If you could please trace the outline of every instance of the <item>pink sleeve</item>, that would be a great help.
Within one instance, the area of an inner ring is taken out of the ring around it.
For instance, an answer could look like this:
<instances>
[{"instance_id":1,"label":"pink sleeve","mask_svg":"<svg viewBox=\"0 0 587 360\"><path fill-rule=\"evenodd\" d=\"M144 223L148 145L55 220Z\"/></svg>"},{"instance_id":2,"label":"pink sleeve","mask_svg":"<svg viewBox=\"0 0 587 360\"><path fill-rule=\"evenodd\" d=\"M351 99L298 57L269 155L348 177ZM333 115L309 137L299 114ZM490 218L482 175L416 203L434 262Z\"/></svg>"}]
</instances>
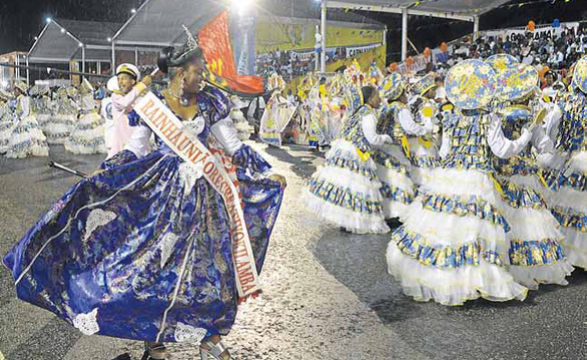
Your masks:
<instances>
[{"instance_id":1,"label":"pink sleeve","mask_svg":"<svg viewBox=\"0 0 587 360\"><path fill-rule=\"evenodd\" d=\"M112 100L113 106L118 112L122 112L130 109L131 106L141 94L145 88L143 84L141 87L139 82L127 95L112 94Z\"/></svg>"}]
</instances>

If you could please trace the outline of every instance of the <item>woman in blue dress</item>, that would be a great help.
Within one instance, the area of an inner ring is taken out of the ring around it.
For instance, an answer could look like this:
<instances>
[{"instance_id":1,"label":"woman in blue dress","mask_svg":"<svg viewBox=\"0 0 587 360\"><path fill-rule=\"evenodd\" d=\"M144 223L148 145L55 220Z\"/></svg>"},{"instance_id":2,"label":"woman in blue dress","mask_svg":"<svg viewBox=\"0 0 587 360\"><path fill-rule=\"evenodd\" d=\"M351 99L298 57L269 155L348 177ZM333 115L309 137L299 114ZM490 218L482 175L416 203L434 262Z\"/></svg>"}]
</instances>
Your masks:
<instances>
[{"instance_id":1,"label":"woman in blue dress","mask_svg":"<svg viewBox=\"0 0 587 360\"><path fill-rule=\"evenodd\" d=\"M227 209L222 197L202 175L201 170L183 160L158 138L158 150L147 153L151 130L135 115L133 124L139 127L125 149L102 165L102 170L79 182L58 201L3 259L4 265L12 272L18 298L50 311L88 335L96 334L149 342L144 359L165 359L164 342L200 342L201 359L230 359L230 355L220 341L220 336L227 336L234 323L239 302L233 258L233 243ZM201 49L192 41L168 52L161 70L168 70L172 79L169 88L156 95L163 101L203 145L212 151L214 146L228 155L236 169L248 232L258 271L261 269L286 185L283 177L271 173L269 164L250 148L240 142L229 118L229 101L218 89L202 86L206 69Z\"/></svg>"}]
</instances>

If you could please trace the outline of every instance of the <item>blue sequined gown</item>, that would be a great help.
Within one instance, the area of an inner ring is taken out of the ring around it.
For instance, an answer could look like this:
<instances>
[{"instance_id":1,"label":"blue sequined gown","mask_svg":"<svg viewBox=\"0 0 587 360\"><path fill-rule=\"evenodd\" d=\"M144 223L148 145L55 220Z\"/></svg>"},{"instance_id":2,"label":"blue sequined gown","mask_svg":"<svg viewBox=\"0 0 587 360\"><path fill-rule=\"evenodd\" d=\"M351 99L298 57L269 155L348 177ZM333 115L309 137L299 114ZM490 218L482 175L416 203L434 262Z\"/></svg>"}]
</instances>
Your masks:
<instances>
[{"instance_id":1,"label":"blue sequined gown","mask_svg":"<svg viewBox=\"0 0 587 360\"><path fill-rule=\"evenodd\" d=\"M466 301L481 297L493 301L524 300L528 289L518 284L508 272L502 255L508 252L506 233L510 228L499 206L500 196L493 181L495 172L491 162L490 148L487 139L488 127L491 120L490 114L479 111L463 111L448 117L445 130L450 134L451 141L449 153L442 161L442 166L433 170L430 178L418 190L418 194L410 206L404 224L393 232L387 251L388 271L401 283L404 293L419 301L433 300L444 305L461 305Z\"/></svg>"},{"instance_id":2,"label":"blue sequined gown","mask_svg":"<svg viewBox=\"0 0 587 360\"><path fill-rule=\"evenodd\" d=\"M4 265L11 271L16 282L16 291L19 298L54 313L86 334L96 334L138 340L170 342L199 342L204 336L229 334L237 313L237 293L228 215L222 198L207 181L163 144L158 149L141 158L125 150L103 164L104 172L79 182L59 200L3 259ZM245 216L259 272L262 267L271 233L280 207L283 192L278 183L259 176L271 166L248 146L242 146L233 156L244 200ZM199 112L205 119L205 128L197 137L207 147L211 137L210 126L229 115L228 100L216 89L198 94Z\"/></svg>"}]
</instances>

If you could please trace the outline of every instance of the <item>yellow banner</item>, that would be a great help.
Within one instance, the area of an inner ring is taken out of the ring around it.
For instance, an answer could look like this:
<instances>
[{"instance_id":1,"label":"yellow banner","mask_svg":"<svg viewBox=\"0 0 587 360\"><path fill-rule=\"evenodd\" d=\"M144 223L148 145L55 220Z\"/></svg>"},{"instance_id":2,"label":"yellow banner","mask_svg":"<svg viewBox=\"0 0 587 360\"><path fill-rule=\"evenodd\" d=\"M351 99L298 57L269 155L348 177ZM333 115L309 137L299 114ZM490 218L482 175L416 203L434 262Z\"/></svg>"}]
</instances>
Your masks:
<instances>
[{"instance_id":1,"label":"yellow banner","mask_svg":"<svg viewBox=\"0 0 587 360\"><path fill-rule=\"evenodd\" d=\"M265 22L261 21L257 23L256 34L256 47L257 53L268 53L276 51L305 50L314 49L316 42L315 38L316 30L316 25L308 24L282 24L274 22ZM379 43L383 42L384 30L374 30L358 29L338 27L327 27L327 48L337 47L365 45Z\"/></svg>"}]
</instances>

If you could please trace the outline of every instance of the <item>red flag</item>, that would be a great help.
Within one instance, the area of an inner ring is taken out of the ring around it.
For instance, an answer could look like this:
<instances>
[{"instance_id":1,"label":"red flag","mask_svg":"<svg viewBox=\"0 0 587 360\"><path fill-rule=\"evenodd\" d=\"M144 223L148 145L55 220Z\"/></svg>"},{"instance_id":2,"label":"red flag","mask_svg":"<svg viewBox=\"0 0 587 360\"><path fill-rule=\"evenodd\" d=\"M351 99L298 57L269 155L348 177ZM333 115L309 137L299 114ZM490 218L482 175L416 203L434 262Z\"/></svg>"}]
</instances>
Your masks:
<instances>
[{"instance_id":1,"label":"red flag","mask_svg":"<svg viewBox=\"0 0 587 360\"><path fill-rule=\"evenodd\" d=\"M237 74L236 66L233 55L229 34L228 12L225 11L200 30L199 35L199 43L203 50L205 59L211 72L209 80L216 85L230 92L240 93L243 95L259 95L264 93L263 79L257 76L241 75Z\"/></svg>"}]
</instances>

